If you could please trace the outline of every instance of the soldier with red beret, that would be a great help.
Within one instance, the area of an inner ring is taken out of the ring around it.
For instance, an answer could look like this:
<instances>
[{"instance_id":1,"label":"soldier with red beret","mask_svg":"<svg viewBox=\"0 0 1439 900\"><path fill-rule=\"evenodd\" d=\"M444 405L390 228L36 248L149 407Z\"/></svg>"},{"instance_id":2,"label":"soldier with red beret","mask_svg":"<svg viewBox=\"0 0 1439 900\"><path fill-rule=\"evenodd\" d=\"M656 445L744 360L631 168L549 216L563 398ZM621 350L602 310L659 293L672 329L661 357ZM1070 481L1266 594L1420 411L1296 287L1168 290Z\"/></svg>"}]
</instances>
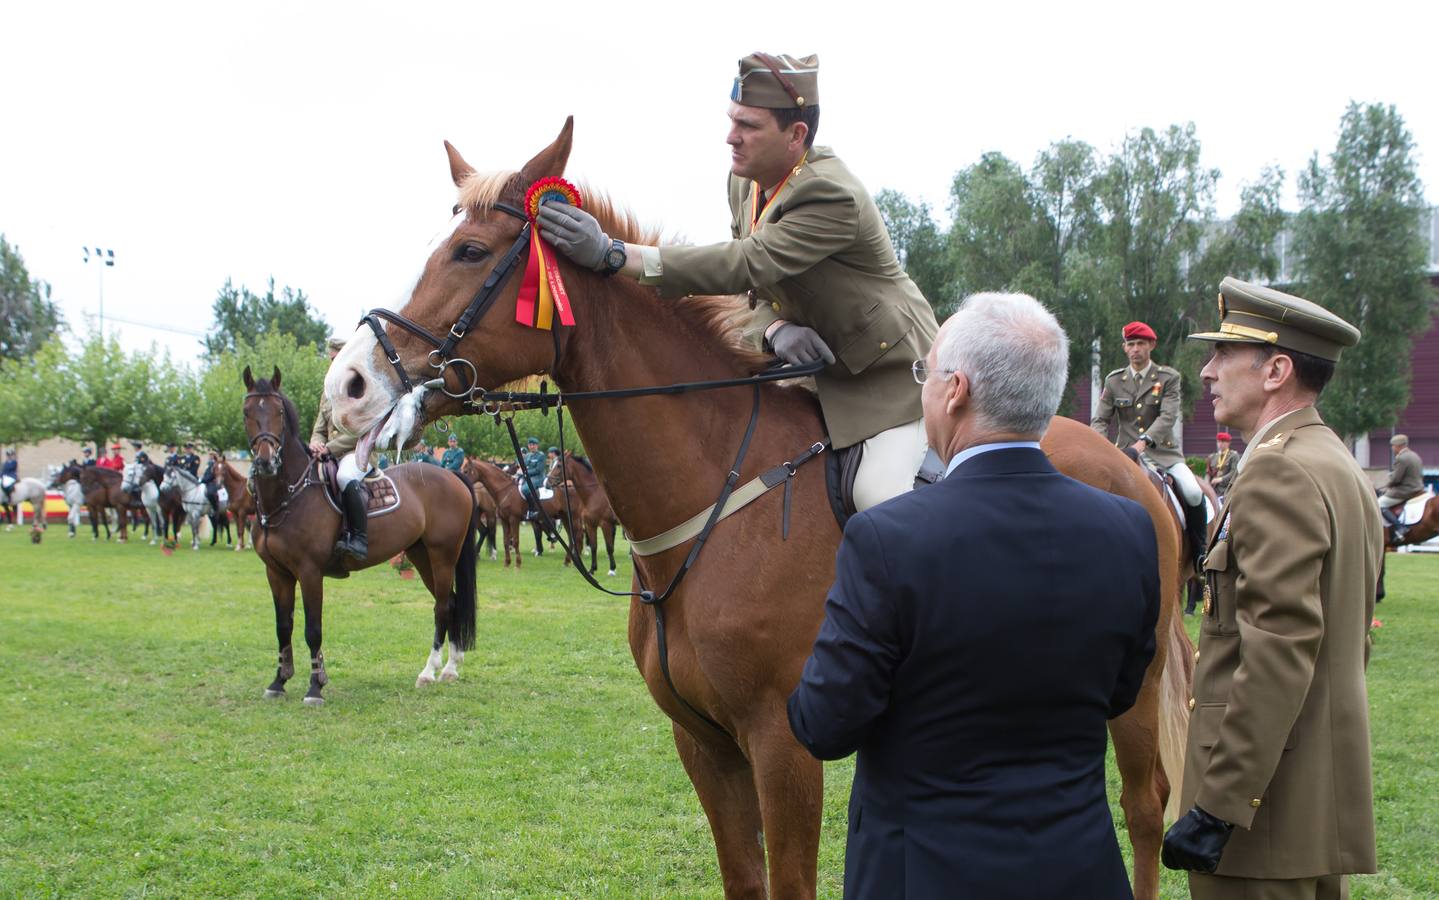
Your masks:
<instances>
[{"instance_id":1,"label":"soldier with red beret","mask_svg":"<svg viewBox=\"0 0 1439 900\"><path fill-rule=\"evenodd\" d=\"M1235 464L1237 457L1230 448L1232 438L1228 432L1221 431L1216 434L1217 451L1208 456L1206 466L1206 477L1221 499L1227 492L1236 472Z\"/></svg>"},{"instance_id":2,"label":"soldier with red beret","mask_svg":"<svg viewBox=\"0 0 1439 900\"><path fill-rule=\"evenodd\" d=\"M1135 321L1123 326L1123 346L1130 364L1107 374L1091 427L1107 437L1111 421L1117 422L1116 447L1129 447L1172 476L1185 505L1186 530L1191 546L1202 549L1206 544L1207 520L1203 494L1197 479L1189 469L1175 439L1174 430L1180 416L1182 379L1178 370L1152 362L1151 355L1157 343L1157 334L1145 322Z\"/></svg>"}]
</instances>

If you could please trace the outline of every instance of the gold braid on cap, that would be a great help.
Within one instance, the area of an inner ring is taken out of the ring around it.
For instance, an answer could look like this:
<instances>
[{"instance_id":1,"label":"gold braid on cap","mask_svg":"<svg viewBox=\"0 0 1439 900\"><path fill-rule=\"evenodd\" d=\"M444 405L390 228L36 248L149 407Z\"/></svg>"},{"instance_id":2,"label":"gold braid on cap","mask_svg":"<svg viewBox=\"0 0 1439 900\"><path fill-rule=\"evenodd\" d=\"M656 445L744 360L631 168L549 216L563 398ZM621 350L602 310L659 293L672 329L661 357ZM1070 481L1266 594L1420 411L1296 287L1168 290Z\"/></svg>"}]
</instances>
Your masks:
<instances>
[{"instance_id":1,"label":"gold braid on cap","mask_svg":"<svg viewBox=\"0 0 1439 900\"><path fill-rule=\"evenodd\" d=\"M779 60L772 56L763 52L755 51L753 55L766 65L780 85L796 104L797 107L804 107L805 99L800 95L794 84L782 73Z\"/></svg>"},{"instance_id":2,"label":"gold braid on cap","mask_svg":"<svg viewBox=\"0 0 1439 900\"><path fill-rule=\"evenodd\" d=\"M1220 333L1257 340L1271 344L1276 344L1278 339L1278 333L1270 331L1264 331L1256 328L1230 323L1222 323L1220 327Z\"/></svg>"}]
</instances>

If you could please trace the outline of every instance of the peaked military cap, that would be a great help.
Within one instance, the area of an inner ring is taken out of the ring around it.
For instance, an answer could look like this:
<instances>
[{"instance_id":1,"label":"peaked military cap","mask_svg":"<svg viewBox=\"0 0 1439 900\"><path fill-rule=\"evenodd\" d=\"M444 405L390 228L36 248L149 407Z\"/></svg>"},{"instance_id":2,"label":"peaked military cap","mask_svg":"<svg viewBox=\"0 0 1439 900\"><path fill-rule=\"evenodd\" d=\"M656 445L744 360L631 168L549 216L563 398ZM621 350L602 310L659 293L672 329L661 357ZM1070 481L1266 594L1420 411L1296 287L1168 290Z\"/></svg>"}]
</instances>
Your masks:
<instances>
[{"instance_id":1,"label":"peaked military cap","mask_svg":"<svg viewBox=\"0 0 1439 900\"><path fill-rule=\"evenodd\" d=\"M346 337L338 336L333 336L327 339L326 346L327 351L332 352L338 352L343 349L347 341Z\"/></svg>"},{"instance_id":2,"label":"peaked military cap","mask_svg":"<svg viewBox=\"0 0 1439 900\"><path fill-rule=\"evenodd\" d=\"M734 81L730 99L745 106L773 109L798 108L819 105L817 81L818 55L798 57L783 54L776 56L756 51L740 60L738 74Z\"/></svg>"},{"instance_id":3,"label":"peaked military cap","mask_svg":"<svg viewBox=\"0 0 1439 900\"><path fill-rule=\"evenodd\" d=\"M1309 354L1330 361L1337 361L1343 348L1357 344L1362 334L1357 328L1317 304L1299 297L1226 276L1221 283L1219 297L1220 326L1218 331L1190 334L1189 339L1210 342L1233 342L1269 345Z\"/></svg>"}]
</instances>

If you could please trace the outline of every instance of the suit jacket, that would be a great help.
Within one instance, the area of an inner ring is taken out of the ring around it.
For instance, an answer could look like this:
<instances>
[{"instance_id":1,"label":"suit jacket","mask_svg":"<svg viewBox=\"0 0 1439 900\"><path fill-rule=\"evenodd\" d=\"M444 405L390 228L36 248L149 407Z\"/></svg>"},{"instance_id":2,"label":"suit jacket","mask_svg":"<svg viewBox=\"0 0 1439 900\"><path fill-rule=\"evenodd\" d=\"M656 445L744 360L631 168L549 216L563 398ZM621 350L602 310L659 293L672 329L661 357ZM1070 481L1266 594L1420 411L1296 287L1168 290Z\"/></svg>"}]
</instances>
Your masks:
<instances>
[{"instance_id":1,"label":"suit jacket","mask_svg":"<svg viewBox=\"0 0 1439 900\"><path fill-rule=\"evenodd\" d=\"M1166 467L1185 461L1175 438L1174 429L1181 412L1181 375L1176 369L1151 363L1148 372L1136 378L1127 365L1110 373L1105 380L1097 411L1091 422L1093 428L1106 437L1111 419L1118 419L1116 446L1123 449L1147 434L1155 443L1143 454L1158 466Z\"/></svg>"},{"instance_id":2,"label":"suit jacket","mask_svg":"<svg viewBox=\"0 0 1439 900\"><path fill-rule=\"evenodd\" d=\"M1407 447L1395 456L1384 492L1387 496L1407 500L1424 493L1425 488L1423 483L1421 458Z\"/></svg>"},{"instance_id":3,"label":"suit jacket","mask_svg":"<svg viewBox=\"0 0 1439 900\"><path fill-rule=\"evenodd\" d=\"M1211 590L1202 624L1181 801L1185 809L1194 804L1237 826L1225 849L1216 874L1246 878L1285 879L1377 871L1365 670L1377 579L1383 553L1383 526L1370 481L1344 445L1311 407L1287 414L1269 429L1265 441L1252 447L1232 485L1205 564Z\"/></svg>"},{"instance_id":4,"label":"suit jacket","mask_svg":"<svg viewBox=\"0 0 1439 900\"><path fill-rule=\"evenodd\" d=\"M815 378L823 415L836 450L921 417L920 391L910 372L912 361L926 356L938 328L932 309L899 263L882 218L868 190L827 147L814 147L765 209L758 228L752 227L754 181L729 176L733 241L704 247L666 246L660 251L663 270L658 283L663 296L740 293L753 289L758 300L747 331L756 346L761 346L765 329L779 318L815 329L838 359Z\"/></svg>"},{"instance_id":5,"label":"suit jacket","mask_svg":"<svg viewBox=\"0 0 1439 900\"><path fill-rule=\"evenodd\" d=\"M1140 506L1060 475L1038 449L991 450L966 461L942 482L888 501L851 518L845 530L823 625L788 708L792 731L821 760L859 753L851 797L845 871L845 897L1106 898L1131 896L1105 794L1106 721L1132 706L1154 651L1160 591L1154 524Z\"/></svg>"}]
</instances>

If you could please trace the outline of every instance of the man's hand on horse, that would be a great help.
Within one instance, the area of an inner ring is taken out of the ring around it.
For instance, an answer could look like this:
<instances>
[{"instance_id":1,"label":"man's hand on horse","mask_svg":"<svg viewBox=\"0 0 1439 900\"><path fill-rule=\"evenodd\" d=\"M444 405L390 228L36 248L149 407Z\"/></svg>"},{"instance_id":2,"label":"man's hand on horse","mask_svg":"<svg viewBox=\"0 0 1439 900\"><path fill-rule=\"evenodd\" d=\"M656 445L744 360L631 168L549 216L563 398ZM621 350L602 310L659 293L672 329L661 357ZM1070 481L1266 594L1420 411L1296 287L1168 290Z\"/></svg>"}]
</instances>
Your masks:
<instances>
[{"instance_id":1,"label":"man's hand on horse","mask_svg":"<svg viewBox=\"0 0 1439 900\"><path fill-rule=\"evenodd\" d=\"M814 329L792 323L786 323L775 330L768 339L776 355L786 363L798 365L810 363L822 360L828 364L835 364L835 358L831 350Z\"/></svg>"},{"instance_id":2,"label":"man's hand on horse","mask_svg":"<svg viewBox=\"0 0 1439 900\"><path fill-rule=\"evenodd\" d=\"M308 446L312 456L317 458L324 456L327 452L327 447L324 442L317 440L312 440Z\"/></svg>"},{"instance_id":3,"label":"man's hand on horse","mask_svg":"<svg viewBox=\"0 0 1439 900\"><path fill-rule=\"evenodd\" d=\"M574 262L595 271L604 268L606 254L612 246L612 241L602 230L597 220L587 212L565 203L551 202L542 205L537 217L543 238Z\"/></svg>"}]
</instances>

